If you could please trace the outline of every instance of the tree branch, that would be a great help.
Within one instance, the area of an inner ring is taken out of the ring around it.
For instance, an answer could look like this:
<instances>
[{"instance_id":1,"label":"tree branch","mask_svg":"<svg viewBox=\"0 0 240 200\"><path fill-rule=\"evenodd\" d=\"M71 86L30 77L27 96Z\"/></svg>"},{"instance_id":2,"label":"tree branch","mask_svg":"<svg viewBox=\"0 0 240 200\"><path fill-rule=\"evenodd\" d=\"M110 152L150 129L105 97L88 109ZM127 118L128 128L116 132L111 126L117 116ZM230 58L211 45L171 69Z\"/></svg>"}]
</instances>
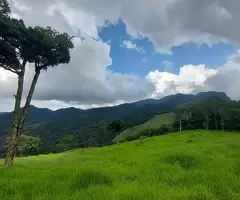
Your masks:
<instances>
[{"instance_id":1,"label":"tree branch","mask_svg":"<svg viewBox=\"0 0 240 200\"><path fill-rule=\"evenodd\" d=\"M17 71L4 66L0 65L0 67L1 67L6 70L16 74L19 75L19 72Z\"/></svg>"},{"instance_id":2,"label":"tree branch","mask_svg":"<svg viewBox=\"0 0 240 200\"><path fill-rule=\"evenodd\" d=\"M35 69L37 70L41 70L47 67L48 65L49 67L49 64L45 64L40 66L39 66Z\"/></svg>"}]
</instances>

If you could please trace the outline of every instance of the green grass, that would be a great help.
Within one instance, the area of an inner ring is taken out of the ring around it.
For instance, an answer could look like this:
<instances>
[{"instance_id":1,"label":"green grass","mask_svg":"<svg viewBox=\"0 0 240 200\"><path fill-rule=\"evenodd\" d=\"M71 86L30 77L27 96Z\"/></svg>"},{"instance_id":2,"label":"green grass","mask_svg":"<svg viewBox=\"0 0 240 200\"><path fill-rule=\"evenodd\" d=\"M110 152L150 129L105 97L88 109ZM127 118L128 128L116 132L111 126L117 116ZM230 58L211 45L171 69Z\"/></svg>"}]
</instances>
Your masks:
<instances>
[{"instance_id":1,"label":"green grass","mask_svg":"<svg viewBox=\"0 0 240 200\"><path fill-rule=\"evenodd\" d=\"M208 200L240 200L240 133L234 133L209 132L201 131L188 131L190 132L177 133L144 139L101 148L93 148L82 150L76 150L54 155L44 155L19 159L16 159L16 164L14 168L9 170L0 169L0 199L3 200L176 200ZM0 161L1 166L4 161Z\"/></svg>"},{"instance_id":2,"label":"green grass","mask_svg":"<svg viewBox=\"0 0 240 200\"><path fill-rule=\"evenodd\" d=\"M141 132L149 128L155 129L160 128L162 124L172 124L174 117L172 113L164 113L166 114L161 114L157 115L151 119L144 123L134 127L126 130L119 134L113 141L115 142L119 142L124 141L127 137L132 136L140 135Z\"/></svg>"}]
</instances>

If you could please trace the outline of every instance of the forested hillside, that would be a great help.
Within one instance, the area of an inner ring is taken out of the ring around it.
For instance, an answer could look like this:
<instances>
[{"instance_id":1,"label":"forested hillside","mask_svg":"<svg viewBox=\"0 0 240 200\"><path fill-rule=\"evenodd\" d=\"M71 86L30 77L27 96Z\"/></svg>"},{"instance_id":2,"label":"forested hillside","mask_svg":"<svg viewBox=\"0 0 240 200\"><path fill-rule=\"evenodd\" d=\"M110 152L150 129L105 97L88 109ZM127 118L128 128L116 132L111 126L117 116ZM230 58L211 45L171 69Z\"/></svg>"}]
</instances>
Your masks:
<instances>
[{"instance_id":1,"label":"forested hillside","mask_svg":"<svg viewBox=\"0 0 240 200\"><path fill-rule=\"evenodd\" d=\"M216 97L226 101L230 100L225 93L213 92L207 92L194 95L177 94L165 97L159 100L150 99L144 100L138 102L111 107L107 107L85 110L73 108L62 109L55 111L47 109L41 109L31 106L28 119L25 128L24 134L35 136L42 138L44 145L40 151L42 153L61 151L65 148L59 148L61 141L65 135L74 135L75 141L74 147L99 146L109 144L115 138L117 133L108 129L108 125L111 121L118 120L122 120L124 123L124 129L138 125L152 118L157 114L174 111L177 106L190 102L194 102L204 100L206 100L211 97ZM3 140L7 134L11 119L11 113L5 113L0 116L0 139L0 143L3 144ZM0 153L1 154L5 151L1 148Z\"/></svg>"}]
</instances>

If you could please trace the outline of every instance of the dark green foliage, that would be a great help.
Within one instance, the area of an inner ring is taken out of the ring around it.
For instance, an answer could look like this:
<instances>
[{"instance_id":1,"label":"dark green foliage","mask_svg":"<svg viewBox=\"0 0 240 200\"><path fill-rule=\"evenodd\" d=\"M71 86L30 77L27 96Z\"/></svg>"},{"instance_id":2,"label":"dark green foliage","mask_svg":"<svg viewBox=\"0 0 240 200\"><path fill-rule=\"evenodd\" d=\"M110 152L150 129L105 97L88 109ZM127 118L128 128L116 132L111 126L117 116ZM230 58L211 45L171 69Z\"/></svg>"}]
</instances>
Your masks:
<instances>
[{"instance_id":1,"label":"dark green foliage","mask_svg":"<svg viewBox=\"0 0 240 200\"><path fill-rule=\"evenodd\" d=\"M50 27L45 28L36 26L38 27L31 28L33 27L29 27L28 29L26 41L26 47L24 50L29 61L35 63L35 71L39 70L46 69L51 66L52 67L62 64L69 63L70 59L70 50L74 47L69 35L66 33L60 33Z\"/></svg>"},{"instance_id":2,"label":"dark green foliage","mask_svg":"<svg viewBox=\"0 0 240 200\"><path fill-rule=\"evenodd\" d=\"M14 73L18 73L20 72L22 67L22 63L25 59L24 51L25 45L25 40L27 33L27 29L25 26L23 21L9 17L7 14L9 13L8 8L6 8L1 10L0 15L0 67L1 67ZM0 4L4 2L6 1L0 1Z\"/></svg>"},{"instance_id":3,"label":"dark green foliage","mask_svg":"<svg viewBox=\"0 0 240 200\"><path fill-rule=\"evenodd\" d=\"M107 128L109 131L113 131L115 133L119 133L124 130L126 126L124 122L122 121L124 120L115 120L117 121L113 121L108 124Z\"/></svg>"},{"instance_id":4,"label":"dark green foliage","mask_svg":"<svg viewBox=\"0 0 240 200\"><path fill-rule=\"evenodd\" d=\"M58 152L59 151L64 151L78 147L77 146L77 136L72 134L68 134L70 135L64 135L58 142L56 146Z\"/></svg>"},{"instance_id":5,"label":"dark green foliage","mask_svg":"<svg viewBox=\"0 0 240 200\"><path fill-rule=\"evenodd\" d=\"M35 136L21 135L20 138L18 148L16 154L16 156L21 156L36 155L40 153L43 146L43 142L41 138ZM4 147L7 147L7 142L8 144L9 137L7 137L5 142Z\"/></svg>"},{"instance_id":6,"label":"dark green foliage","mask_svg":"<svg viewBox=\"0 0 240 200\"><path fill-rule=\"evenodd\" d=\"M190 103L185 105L180 108L176 109L175 115L176 117L173 126L176 130L179 126L179 115L183 116L185 112L190 114L188 118L182 118L182 128L186 130L201 129L221 130L222 131L227 130L231 131L236 130L240 130L240 102L234 101L224 101L214 98L212 98L206 101ZM181 110L181 112L178 111Z\"/></svg>"},{"instance_id":7,"label":"dark green foliage","mask_svg":"<svg viewBox=\"0 0 240 200\"><path fill-rule=\"evenodd\" d=\"M43 145L43 142L41 138L32 136L22 135L21 134L20 141L18 148L18 152L21 156L26 155L35 155L39 153Z\"/></svg>"},{"instance_id":8,"label":"dark green foliage","mask_svg":"<svg viewBox=\"0 0 240 200\"><path fill-rule=\"evenodd\" d=\"M5 16L10 14L11 12L9 5L7 1L8 0L0 0L0 15L4 15Z\"/></svg>"},{"instance_id":9,"label":"dark green foliage","mask_svg":"<svg viewBox=\"0 0 240 200\"><path fill-rule=\"evenodd\" d=\"M117 133L116 134L115 130L109 129L108 123L106 123L102 122L102 123L95 124L90 126L87 130L88 130L85 134L81 134L79 135L79 139L80 147L97 146L103 146L112 144L112 140L115 138Z\"/></svg>"}]
</instances>

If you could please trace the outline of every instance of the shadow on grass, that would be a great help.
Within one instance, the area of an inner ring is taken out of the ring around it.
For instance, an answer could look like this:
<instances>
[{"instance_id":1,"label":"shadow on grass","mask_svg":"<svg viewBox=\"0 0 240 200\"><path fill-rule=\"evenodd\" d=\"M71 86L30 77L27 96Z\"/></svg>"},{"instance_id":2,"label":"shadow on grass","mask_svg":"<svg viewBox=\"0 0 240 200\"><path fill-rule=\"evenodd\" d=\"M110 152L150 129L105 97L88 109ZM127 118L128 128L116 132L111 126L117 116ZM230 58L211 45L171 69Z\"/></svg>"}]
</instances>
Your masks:
<instances>
[{"instance_id":1,"label":"shadow on grass","mask_svg":"<svg viewBox=\"0 0 240 200\"><path fill-rule=\"evenodd\" d=\"M82 172L75 175L73 178L72 182L70 186L70 190L75 191L81 189L86 189L93 186L102 186L100 185L108 186L112 185L112 181L111 181L110 177L109 177L103 173L98 171L93 171L89 170L89 171Z\"/></svg>"},{"instance_id":2,"label":"shadow on grass","mask_svg":"<svg viewBox=\"0 0 240 200\"><path fill-rule=\"evenodd\" d=\"M180 153L171 154L165 157L164 160L168 163L173 165L175 164L180 165L182 169L188 170L198 168L201 163L199 159L196 156L188 154L184 152L178 152Z\"/></svg>"}]
</instances>

